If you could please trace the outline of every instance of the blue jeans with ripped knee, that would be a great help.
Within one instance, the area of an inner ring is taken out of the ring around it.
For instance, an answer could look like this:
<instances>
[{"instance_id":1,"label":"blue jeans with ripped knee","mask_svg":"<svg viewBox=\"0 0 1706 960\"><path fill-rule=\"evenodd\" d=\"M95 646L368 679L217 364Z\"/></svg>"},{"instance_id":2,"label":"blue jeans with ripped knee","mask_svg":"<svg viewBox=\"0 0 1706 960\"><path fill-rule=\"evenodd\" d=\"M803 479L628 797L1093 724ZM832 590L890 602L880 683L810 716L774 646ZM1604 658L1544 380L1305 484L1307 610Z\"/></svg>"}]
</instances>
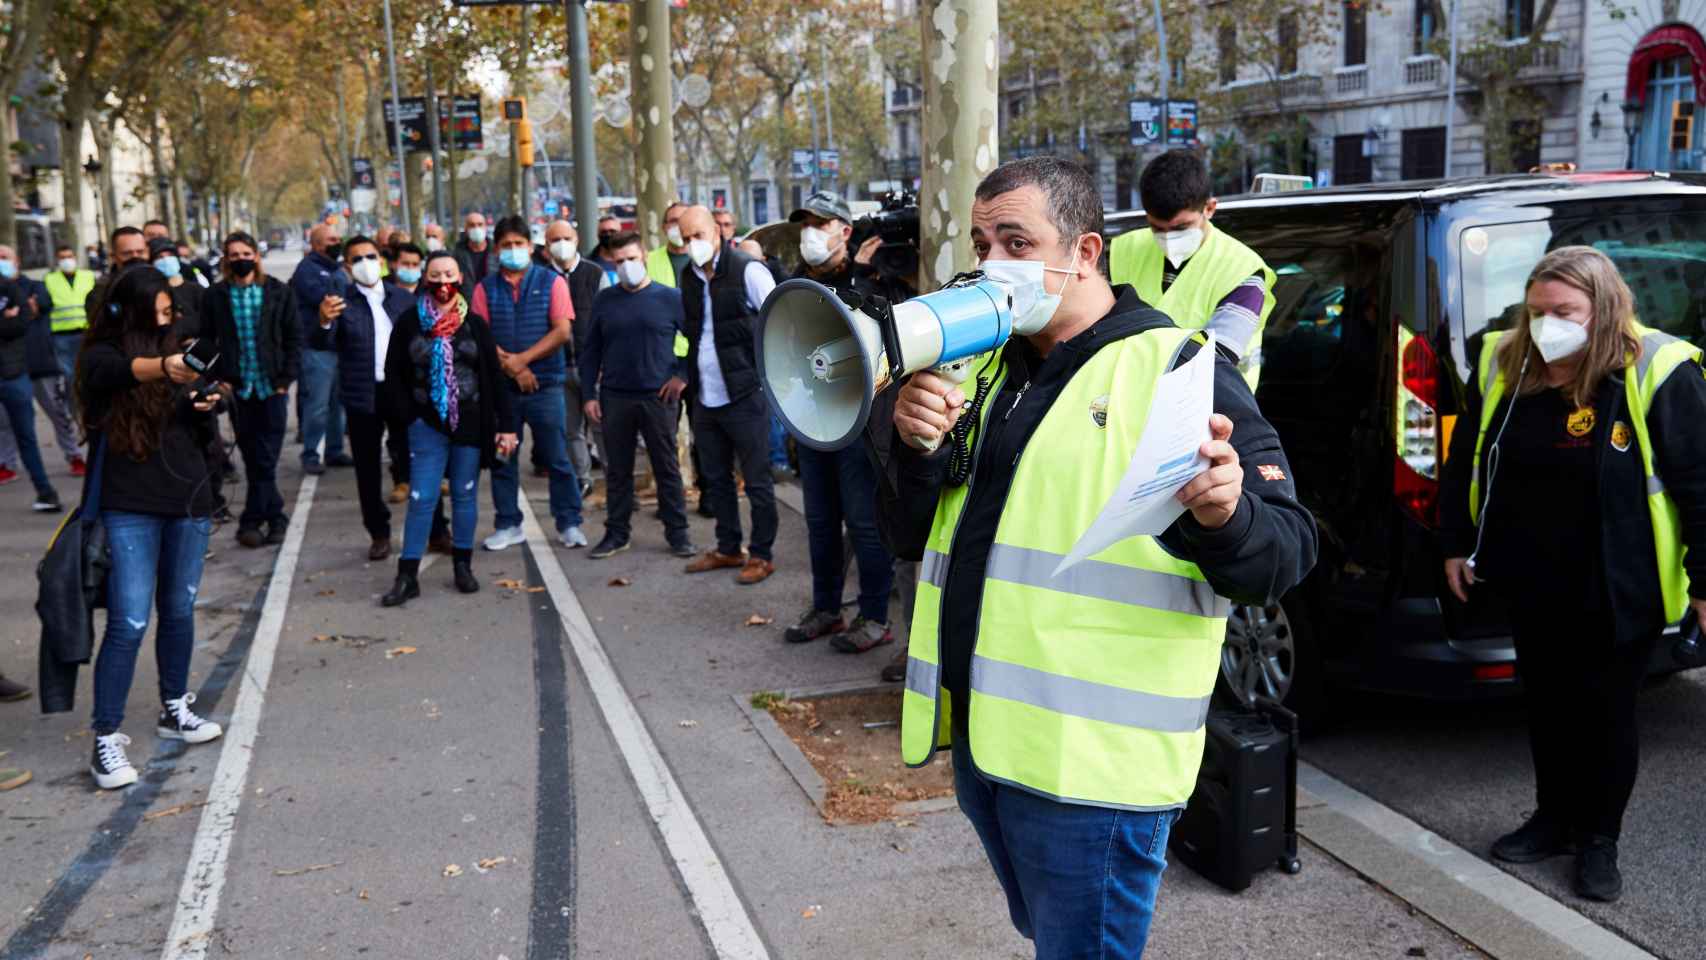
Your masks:
<instances>
[{"instance_id":1,"label":"blue jeans with ripped knee","mask_svg":"<svg viewBox=\"0 0 1706 960\"><path fill-rule=\"evenodd\" d=\"M194 640L194 608L212 525L210 519L142 514L108 510L101 513L113 562L107 581L107 622L94 670L93 729L98 736L116 732L121 725L140 647L148 629L151 612L157 611L156 651L159 691L162 702L185 695Z\"/></svg>"}]
</instances>

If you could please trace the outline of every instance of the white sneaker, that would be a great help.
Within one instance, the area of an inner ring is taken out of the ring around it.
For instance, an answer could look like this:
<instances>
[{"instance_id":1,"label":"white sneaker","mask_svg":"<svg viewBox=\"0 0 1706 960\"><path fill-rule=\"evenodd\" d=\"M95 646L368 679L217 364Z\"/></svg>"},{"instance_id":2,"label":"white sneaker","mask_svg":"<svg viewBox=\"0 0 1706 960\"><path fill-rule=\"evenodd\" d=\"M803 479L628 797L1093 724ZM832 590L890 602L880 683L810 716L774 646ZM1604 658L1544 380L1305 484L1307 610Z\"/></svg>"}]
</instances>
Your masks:
<instances>
[{"instance_id":1,"label":"white sneaker","mask_svg":"<svg viewBox=\"0 0 1706 960\"><path fill-rule=\"evenodd\" d=\"M191 692L178 699L166 701L157 721L157 735L163 739L177 739L193 744L205 743L222 736L222 728L219 724L200 717L189 709L189 705L195 701L195 694Z\"/></svg>"},{"instance_id":2,"label":"white sneaker","mask_svg":"<svg viewBox=\"0 0 1706 960\"><path fill-rule=\"evenodd\" d=\"M490 551L500 551L525 542L526 538L520 527L518 526L509 528L499 529L483 541L483 549Z\"/></svg>"},{"instance_id":3,"label":"white sneaker","mask_svg":"<svg viewBox=\"0 0 1706 960\"><path fill-rule=\"evenodd\" d=\"M138 778L137 772L128 759L124 749L131 741L127 735L116 733L95 737L90 771L100 788L110 790L134 784Z\"/></svg>"},{"instance_id":4,"label":"white sneaker","mask_svg":"<svg viewBox=\"0 0 1706 960\"><path fill-rule=\"evenodd\" d=\"M559 541L561 545L571 549L582 548L588 546L588 541L579 525L570 527L559 533Z\"/></svg>"}]
</instances>

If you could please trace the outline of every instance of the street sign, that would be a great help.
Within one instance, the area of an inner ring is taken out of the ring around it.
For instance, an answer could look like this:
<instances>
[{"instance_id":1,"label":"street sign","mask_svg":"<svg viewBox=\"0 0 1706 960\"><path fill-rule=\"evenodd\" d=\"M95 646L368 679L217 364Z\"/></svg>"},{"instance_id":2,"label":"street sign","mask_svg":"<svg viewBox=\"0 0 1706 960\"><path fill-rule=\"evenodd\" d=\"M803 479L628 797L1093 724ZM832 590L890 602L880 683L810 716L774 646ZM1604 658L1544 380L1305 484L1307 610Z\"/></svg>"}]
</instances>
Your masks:
<instances>
[{"instance_id":1,"label":"street sign","mask_svg":"<svg viewBox=\"0 0 1706 960\"><path fill-rule=\"evenodd\" d=\"M1133 99L1128 102L1129 136L1130 144L1134 146L1149 146L1161 142L1164 131L1163 117L1165 110L1165 101L1157 99Z\"/></svg>"},{"instance_id":2,"label":"street sign","mask_svg":"<svg viewBox=\"0 0 1706 960\"><path fill-rule=\"evenodd\" d=\"M441 146L448 143L458 151L480 151L483 147L481 103L479 96L456 96L452 105L452 98L442 97L438 99Z\"/></svg>"},{"instance_id":3,"label":"street sign","mask_svg":"<svg viewBox=\"0 0 1706 960\"><path fill-rule=\"evenodd\" d=\"M428 150L428 137L425 123L426 101L424 97L403 97L394 105L390 98L383 101L384 117L387 147L394 151L397 139L396 127L399 109L401 114L403 149L406 153Z\"/></svg>"},{"instance_id":4,"label":"street sign","mask_svg":"<svg viewBox=\"0 0 1706 960\"><path fill-rule=\"evenodd\" d=\"M1167 105L1167 145L1171 147L1194 145L1197 139L1198 104L1196 100L1168 100Z\"/></svg>"},{"instance_id":5,"label":"street sign","mask_svg":"<svg viewBox=\"0 0 1706 960\"><path fill-rule=\"evenodd\" d=\"M812 175L812 170L814 163L814 151L810 149L795 149L791 151L790 177L794 179L809 179Z\"/></svg>"},{"instance_id":6,"label":"street sign","mask_svg":"<svg viewBox=\"0 0 1706 960\"><path fill-rule=\"evenodd\" d=\"M838 178L840 168L839 161L839 151L835 149L826 149L819 152L817 165L820 178Z\"/></svg>"},{"instance_id":7,"label":"street sign","mask_svg":"<svg viewBox=\"0 0 1706 960\"><path fill-rule=\"evenodd\" d=\"M371 158L353 158L351 161L352 189L376 189L376 184L374 167Z\"/></svg>"}]
</instances>

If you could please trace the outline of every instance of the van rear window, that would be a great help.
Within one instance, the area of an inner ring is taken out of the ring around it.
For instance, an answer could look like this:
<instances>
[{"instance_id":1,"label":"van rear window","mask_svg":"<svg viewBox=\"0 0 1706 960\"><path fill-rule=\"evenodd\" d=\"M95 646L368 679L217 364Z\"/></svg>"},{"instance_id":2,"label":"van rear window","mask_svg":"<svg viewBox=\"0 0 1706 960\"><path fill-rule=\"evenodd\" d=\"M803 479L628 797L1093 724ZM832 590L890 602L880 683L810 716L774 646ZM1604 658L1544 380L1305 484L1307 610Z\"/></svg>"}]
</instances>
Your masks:
<instances>
[{"instance_id":1,"label":"van rear window","mask_svg":"<svg viewBox=\"0 0 1706 960\"><path fill-rule=\"evenodd\" d=\"M1579 244L1592 246L1611 256L1634 293L1641 323L1706 346L1706 215L1696 211L1673 214L1647 213L1477 226L1464 229L1459 236L1466 332L1471 335L1485 328L1508 329L1521 319L1529 273L1544 253L1557 247Z\"/></svg>"}]
</instances>

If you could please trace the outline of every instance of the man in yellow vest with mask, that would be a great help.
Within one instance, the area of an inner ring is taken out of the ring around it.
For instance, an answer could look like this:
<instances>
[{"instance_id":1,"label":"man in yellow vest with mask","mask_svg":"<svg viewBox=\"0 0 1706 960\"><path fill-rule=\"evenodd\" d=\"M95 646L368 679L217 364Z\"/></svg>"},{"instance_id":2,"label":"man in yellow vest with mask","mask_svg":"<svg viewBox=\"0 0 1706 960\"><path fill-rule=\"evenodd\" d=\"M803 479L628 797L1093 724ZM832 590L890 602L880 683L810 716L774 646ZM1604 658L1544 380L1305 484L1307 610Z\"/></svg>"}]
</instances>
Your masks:
<instances>
[{"instance_id":1,"label":"man in yellow vest with mask","mask_svg":"<svg viewBox=\"0 0 1706 960\"><path fill-rule=\"evenodd\" d=\"M1157 378L1196 355L1205 335L1178 327L1125 286L1110 287L1097 268L1103 245L1101 194L1085 168L1044 155L1007 163L983 179L972 208L970 237L986 273L1039 291L1042 330L975 361L964 390L928 372L913 376L897 395L890 485L878 508L899 556L920 562L902 714L903 757L916 766L950 744L959 804L979 835L1008 899L1012 921L1044 960L1084 956L1135 958L1142 953L1163 868L1168 831L1194 789L1230 602L1271 603L1302 580L1316 558L1316 527L1297 499L1285 455L1227 350L1214 357L1213 410L1201 452L1211 465L1178 492L1184 512L1159 538L1131 537L1058 574L1055 569L1116 490L1136 448ZM928 455L916 446L941 440L961 417L969 418L965 455L953 437Z\"/></svg>"},{"instance_id":2,"label":"man in yellow vest with mask","mask_svg":"<svg viewBox=\"0 0 1706 960\"><path fill-rule=\"evenodd\" d=\"M86 304L97 283L96 275L90 270L79 268L74 248L63 244L56 249L56 267L42 278L51 299L50 328L59 365L68 385L75 384L75 365L84 332L88 326Z\"/></svg>"},{"instance_id":3,"label":"man in yellow vest with mask","mask_svg":"<svg viewBox=\"0 0 1706 960\"><path fill-rule=\"evenodd\" d=\"M1255 252L1211 223L1217 206L1207 166L1194 152L1182 149L1167 152L1146 164L1138 185L1149 229L1130 231L1112 240L1108 265L1113 284L1131 284L1140 298L1168 315L1182 328L1215 330L1220 342L1234 351L1253 391L1256 387L1260 368L1261 333L1275 301L1272 291L1276 276Z\"/></svg>"},{"instance_id":4,"label":"man in yellow vest with mask","mask_svg":"<svg viewBox=\"0 0 1706 960\"><path fill-rule=\"evenodd\" d=\"M680 227L680 217L688 206L679 202L673 202L666 208L663 219L666 237L666 244L650 251L646 258L647 274L653 281L672 288L679 287L679 276L688 263L687 244Z\"/></svg>"}]
</instances>

